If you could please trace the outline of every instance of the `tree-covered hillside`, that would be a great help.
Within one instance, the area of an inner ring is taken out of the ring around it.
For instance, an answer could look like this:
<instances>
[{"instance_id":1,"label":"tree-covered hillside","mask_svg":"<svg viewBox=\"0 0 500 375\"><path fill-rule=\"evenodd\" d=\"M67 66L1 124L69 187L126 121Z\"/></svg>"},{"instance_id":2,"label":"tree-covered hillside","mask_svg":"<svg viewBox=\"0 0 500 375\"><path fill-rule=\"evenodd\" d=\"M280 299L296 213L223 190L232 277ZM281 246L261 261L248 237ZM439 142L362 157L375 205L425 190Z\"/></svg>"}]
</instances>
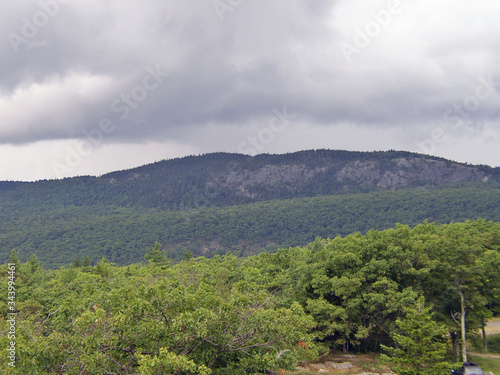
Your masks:
<instances>
[{"instance_id":1,"label":"tree-covered hillside","mask_svg":"<svg viewBox=\"0 0 500 375\"><path fill-rule=\"evenodd\" d=\"M446 223L482 217L491 220L500 220L500 168L466 165L439 158L407 152L358 152L323 150L313 150L281 155L259 155L252 157L238 154L218 153L163 161L130 170L115 172L99 177L81 177L50 181L27 182L0 182L0 261L5 261L12 249L17 248L23 260L36 253L45 267L56 267L87 255L93 263L105 256L118 265L141 261L146 249L156 241L162 243L174 261L182 260L185 253L209 256L231 252L240 255L249 255L264 249L275 250L281 246L304 245L319 236L326 238L361 231L390 228L398 221L414 225L427 219L437 223Z\"/></svg>"},{"instance_id":2,"label":"tree-covered hillside","mask_svg":"<svg viewBox=\"0 0 500 375\"><path fill-rule=\"evenodd\" d=\"M11 277L10 292L4 287L0 292L0 345L14 355L0 357L0 372L7 374L57 374L228 375L278 374L295 367L298 361L311 361L332 350L385 353L388 366L399 374L422 374L437 375L447 373L462 356L461 325L465 327L464 334L469 337L500 309L500 224L483 220L438 226L428 223L413 227L398 225L393 229L315 241L307 245L240 259L233 255L191 258L173 266L157 244L145 254L149 264L117 267L104 258L94 266L80 262L55 270L44 270L35 256L22 263L13 251L7 264L0 266L0 272ZM16 312L15 325L8 323L8 310Z\"/></svg>"},{"instance_id":3,"label":"tree-covered hillside","mask_svg":"<svg viewBox=\"0 0 500 375\"><path fill-rule=\"evenodd\" d=\"M167 160L128 170L110 173L100 177L83 177L28 183L0 182L0 204L16 202L16 209L26 206L42 208L69 205L81 206L112 205L127 207L142 207L178 210L259 202L276 199L377 191L382 190L395 190L403 188L440 186L452 183L462 183L492 181L500 182L500 168L466 165L439 158L407 152L360 152L321 150L313 150L281 155L259 155L252 157L240 154L218 153Z\"/></svg>"},{"instance_id":4,"label":"tree-covered hillside","mask_svg":"<svg viewBox=\"0 0 500 375\"><path fill-rule=\"evenodd\" d=\"M304 245L317 237L330 238L358 231L364 233L371 229L393 228L397 221L415 225L427 219L437 224L481 218L500 221L500 188L481 183L467 188L411 189L307 198L294 198L227 207L212 207L203 209L180 211L167 211L158 209L110 206L69 206L40 209L26 207L20 210L7 204L0 208L0 213L3 221L0 233L0 262L5 262L11 249L16 248L24 261L31 255L36 253L45 267L56 267L86 256L95 263L105 256L113 262L123 265L141 261L146 250L156 241L160 242L174 261L183 259L185 253L208 256L230 252L239 255L250 255L266 249L272 251L280 247Z\"/></svg>"}]
</instances>

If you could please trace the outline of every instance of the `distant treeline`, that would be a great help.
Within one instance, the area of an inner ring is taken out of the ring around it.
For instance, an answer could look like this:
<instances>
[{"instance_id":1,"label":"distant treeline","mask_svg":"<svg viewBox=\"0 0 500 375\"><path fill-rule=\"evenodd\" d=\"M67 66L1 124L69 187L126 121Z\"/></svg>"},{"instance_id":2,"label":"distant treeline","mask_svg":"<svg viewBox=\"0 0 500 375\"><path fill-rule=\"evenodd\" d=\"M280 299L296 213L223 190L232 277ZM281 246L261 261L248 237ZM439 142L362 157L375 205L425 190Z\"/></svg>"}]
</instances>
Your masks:
<instances>
[{"instance_id":1,"label":"distant treeline","mask_svg":"<svg viewBox=\"0 0 500 375\"><path fill-rule=\"evenodd\" d=\"M297 198L225 207L214 207L176 211L139 207L123 207L112 205L97 205L89 206L44 204L42 200L38 206L20 206L17 202L0 204L0 262L6 262L12 249L16 249L24 262L32 254L36 254L44 267L53 268L87 256L93 264L105 256L112 262L123 265L142 261L145 253L156 241L162 243L170 259L177 262L183 259L186 253L206 256L221 255L230 252L239 256L250 255L263 250L274 251L281 247L306 245L317 237L328 238L346 235L357 231L364 233L371 229L393 228L398 221L414 226L426 220L439 224L481 218L500 221L500 189L493 183L477 183L462 187L423 189L408 189L393 191Z\"/></svg>"}]
</instances>

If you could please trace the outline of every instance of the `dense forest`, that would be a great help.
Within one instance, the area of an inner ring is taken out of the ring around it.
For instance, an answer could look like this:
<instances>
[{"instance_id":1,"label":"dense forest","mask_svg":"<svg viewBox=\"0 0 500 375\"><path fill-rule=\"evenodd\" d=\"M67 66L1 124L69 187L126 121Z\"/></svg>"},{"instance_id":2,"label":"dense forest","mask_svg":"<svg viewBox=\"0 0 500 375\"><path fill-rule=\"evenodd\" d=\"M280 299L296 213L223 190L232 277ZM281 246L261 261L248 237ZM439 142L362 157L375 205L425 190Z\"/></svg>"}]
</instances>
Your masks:
<instances>
[{"instance_id":1,"label":"dense forest","mask_svg":"<svg viewBox=\"0 0 500 375\"><path fill-rule=\"evenodd\" d=\"M466 165L435 157L400 151L378 152L357 152L322 150L313 150L281 155L258 155L253 157L237 154L219 153L166 160L130 170L115 172L98 177L81 177L50 181L27 182L0 182L0 262L6 262L12 249L16 249L22 262L35 253L45 268L53 268L87 256L93 265L104 256L120 266L142 261L145 253L156 241L162 243L170 259L178 263L187 252L208 257L230 252L238 256L247 256L263 250L274 251L281 247L304 246L318 236L330 238L358 231L364 234L369 230L392 228L398 222L415 225L427 220L440 224L475 219L500 220L500 168Z\"/></svg>"},{"instance_id":2,"label":"dense forest","mask_svg":"<svg viewBox=\"0 0 500 375\"><path fill-rule=\"evenodd\" d=\"M44 269L35 255L23 263L15 251L10 252L9 264L0 265L2 275L11 275L11 287L15 292L15 306L9 303L7 288L2 288L0 303L2 318L1 348L8 348L15 339L15 369L3 354L0 358L0 372L7 374L232 374L272 374L295 367L298 362L310 361L331 350L366 352L381 352L388 365L400 375L421 373L435 375L448 372L461 351L461 321L463 317L469 337L500 309L500 223L482 220L443 225L424 223L413 228L403 225L381 231L373 230L330 239L318 239L302 247L294 247L243 258L231 254L209 258L187 256L174 266L158 242L145 253L146 263L118 267L104 258L92 266L87 258L55 270ZM17 312L14 338L8 338L8 306Z\"/></svg>"},{"instance_id":3,"label":"dense forest","mask_svg":"<svg viewBox=\"0 0 500 375\"><path fill-rule=\"evenodd\" d=\"M287 199L226 207L214 207L184 211L169 211L159 209L109 206L71 206L48 208L40 210L34 208L12 209L8 203L0 208L2 223L0 234L0 262L6 262L12 249L17 249L22 260L26 261L31 254L36 254L44 267L53 268L87 256L94 265L104 256L121 266L142 261L145 253L156 241L162 243L169 257L175 262L181 261L187 252L208 257L229 252L239 256L254 254L262 250L275 251L280 247L302 246L312 241L317 237L330 238L359 231L366 234L367 230L393 228L398 221L413 225L421 223L426 219L439 224L482 217L488 220L500 221L500 189L483 183L466 187L431 189L416 189Z\"/></svg>"},{"instance_id":4,"label":"dense forest","mask_svg":"<svg viewBox=\"0 0 500 375\"><path fill-rule=\"evenodd\" d=\"M136 168L107 174L99 177L88 176L35 182L0 182L0 205L11 204L15 209L32 208L46 209L68 206L95 206L110 205L124 207L136 207L157 208L165 210L185 210L219 206L227 206L299 197L307 197L411 188L438 187L449 184L492 181L500 183L500 168L467 165L436 157L401 151L373 152L362 152L323 150L311 150L281 155L264 154L251 157L239 154L218 153L167 160Z\"/></svg>"}]
</instances>

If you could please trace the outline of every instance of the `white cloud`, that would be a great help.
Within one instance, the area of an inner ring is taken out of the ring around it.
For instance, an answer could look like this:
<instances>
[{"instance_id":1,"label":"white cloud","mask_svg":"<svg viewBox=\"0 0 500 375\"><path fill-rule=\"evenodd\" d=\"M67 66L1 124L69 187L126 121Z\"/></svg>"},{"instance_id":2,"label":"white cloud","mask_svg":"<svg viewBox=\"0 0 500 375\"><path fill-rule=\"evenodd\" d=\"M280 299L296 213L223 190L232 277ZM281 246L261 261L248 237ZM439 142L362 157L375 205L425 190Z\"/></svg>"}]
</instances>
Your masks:
<instances>
[{"instance_id":1,"label":"white cloud","mask_svg":"<svg viewBox=\"0 0 500 375\"><path fill-rule=\"evenodd\" d=\"M88 154L80 154L80 147L85 140L58 140L56 141L42 141L30 144L17 146L7 145L0 145L0 159L2 163L0 170L0 180L15 180L30 181L44 179L51 179L84 175L99 175L118 170L127 169L165 159L176 157L183 155L198 154L199 150L191 146L169 141L137 143L124 143L104 144L95 148Z\"/></svg>"}]
</instances>

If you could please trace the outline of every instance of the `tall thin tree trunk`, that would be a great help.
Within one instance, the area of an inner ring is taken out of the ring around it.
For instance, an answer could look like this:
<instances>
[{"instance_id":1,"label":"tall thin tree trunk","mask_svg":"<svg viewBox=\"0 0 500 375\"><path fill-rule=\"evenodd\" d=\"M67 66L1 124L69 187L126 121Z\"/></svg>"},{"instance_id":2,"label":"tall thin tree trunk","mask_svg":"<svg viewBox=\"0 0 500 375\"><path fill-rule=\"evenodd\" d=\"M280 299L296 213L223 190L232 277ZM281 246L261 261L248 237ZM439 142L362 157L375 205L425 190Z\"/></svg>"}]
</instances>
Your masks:
<instances>
[{"instance_id":1,"label":"tall thin tree trunk","mask_svg":"<svg viewBox=\"0 0 500 375\"><path fill-rule=\"evenodd\" d=\"M481 327L483 339L483 347L486 352L488 352L488 348L487 337L485 331L485 322L484 317L482 317L481 322Z\"/></svg>"},{"instance_id":2,"label":"tall thin tree trunk","mask_svg":"<svg viewBox=\"0 0 500 375\"><path fill-rule=\"evenodd\" d=\"M467 362L467 357L466 338L466 330L465 317L466 313L465 306L465 299L462 291L459 285L458 290L458 291L460 295L461 303L461 325L462 347L462 358L463 362Z\"/></svg>"},{"instance_id":3,"label":"tall thin tree trunk","mask_svg":"<svg viewBox=\"0 0 500 375\"><path fill-rule=\"evenodd\" d=\"M456 332L451 332L450 335L452 340L453 354L456 358L458 362L459 360L459 355L458 340L458 336Z\"/></svg>"}]
</instances>

